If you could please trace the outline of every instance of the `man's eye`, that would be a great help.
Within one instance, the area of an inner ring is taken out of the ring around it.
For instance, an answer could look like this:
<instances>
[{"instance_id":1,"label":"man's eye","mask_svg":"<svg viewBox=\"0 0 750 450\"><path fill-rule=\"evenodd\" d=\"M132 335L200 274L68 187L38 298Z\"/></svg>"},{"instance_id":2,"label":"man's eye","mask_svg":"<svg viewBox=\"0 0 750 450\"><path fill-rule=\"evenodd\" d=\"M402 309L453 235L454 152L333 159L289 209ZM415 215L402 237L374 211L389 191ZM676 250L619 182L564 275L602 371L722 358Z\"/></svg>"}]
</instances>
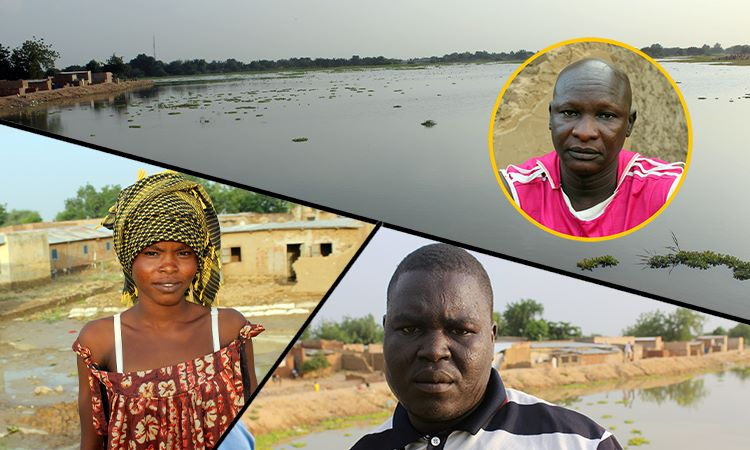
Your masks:
<instances>
[{"instance_id":1,"label":"man's eye","mask_svg":"<svg viewBox=\"0 0 750 450\"><path fill-rule=\"evenodd\" d=\"M470 331L469 331L465 329L454 329L450 331L452 334L462 336L470 334Z\"/></svg>"},{"instance_id":2,"label":"man's eye","mask_svg":"<svg viewBox=\"0 0 750 450\"><path fill-rule=\"evenodd\" d=\"M617 117L615 114L611 113L601 113L600 112L599 117L606 120L611 120L616 118Z\"/></svg>"},{"instance_id":3,"label":"man's eye","mask_svg":"<svg viewBox=\"0 0 750 450\"><path fill-rule=\"evenodd\" d=\"M560 113L563 117L575 117L579 114L575 111L569 110L565 110Z\"/></svg>"},{"instance_id":4,"label":"man's eye","mask_svg":"<svg viewBox=\"0 0 750 450\"><path fill-rule=\"evenodd\" d=\"M399 331L405 334L415 334L418 330L418 328L416 327L411 326L407 326L405 327L401 327L400 326Z\"/></svg>"}]
</instances>

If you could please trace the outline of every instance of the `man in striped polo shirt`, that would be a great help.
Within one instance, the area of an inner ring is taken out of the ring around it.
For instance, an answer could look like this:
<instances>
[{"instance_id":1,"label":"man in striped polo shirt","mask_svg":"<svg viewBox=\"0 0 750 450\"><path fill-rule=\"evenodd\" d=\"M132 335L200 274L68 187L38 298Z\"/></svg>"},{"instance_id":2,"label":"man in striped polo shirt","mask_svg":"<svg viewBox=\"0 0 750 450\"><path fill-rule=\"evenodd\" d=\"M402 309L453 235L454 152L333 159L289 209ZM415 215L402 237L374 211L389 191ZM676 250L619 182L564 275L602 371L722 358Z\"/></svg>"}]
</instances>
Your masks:
<instances>
[{"instance_id":1,"label":"man in striped polo shirt","mask_svg":"<svg viewBox=\"0 0 750 450\"><path fill-rule=\"evenodd\" d=\"M504 387L500 376L492 367L496 326L492 321L493 297L490 280L482 265L465 250L445 244L433 244L421 248L410 254L399 264L388 286L384 344L385 374L390 387L399 402L392 417L377 429L361 438L354 446L354 450L383 449L419 450L423 449L616 450L621 448L614 436L586 417L576 412L544 402L532 396Z\"/></svg>"}]
</instances>

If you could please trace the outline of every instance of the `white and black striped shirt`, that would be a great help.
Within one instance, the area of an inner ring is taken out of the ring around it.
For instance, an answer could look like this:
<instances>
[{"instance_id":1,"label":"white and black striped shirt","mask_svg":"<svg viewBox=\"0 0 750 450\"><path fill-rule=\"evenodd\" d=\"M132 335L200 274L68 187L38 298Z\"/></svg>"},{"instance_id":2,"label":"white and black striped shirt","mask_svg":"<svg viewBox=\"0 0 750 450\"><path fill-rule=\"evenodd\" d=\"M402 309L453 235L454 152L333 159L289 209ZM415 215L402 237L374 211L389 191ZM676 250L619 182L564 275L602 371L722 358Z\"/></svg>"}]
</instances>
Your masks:
<instances>
[{"instance_id":1,"label":"white and black striped shirt","mask_svg":"<svg viewBox=\"0 0 750 450\"><path fill-rule=\"evenodd\" d=\"M404 407L400 403L391 418L377 429L364 436L353 446L351 450L433 450L475 449L534 450L623 450L612 434L587 417L577 412L551 404L519 391L505 388L497 372L493 369L485 396L479 407L453 429L433 435L424 435L413 428Z\"/></svg>"}]
</instances>

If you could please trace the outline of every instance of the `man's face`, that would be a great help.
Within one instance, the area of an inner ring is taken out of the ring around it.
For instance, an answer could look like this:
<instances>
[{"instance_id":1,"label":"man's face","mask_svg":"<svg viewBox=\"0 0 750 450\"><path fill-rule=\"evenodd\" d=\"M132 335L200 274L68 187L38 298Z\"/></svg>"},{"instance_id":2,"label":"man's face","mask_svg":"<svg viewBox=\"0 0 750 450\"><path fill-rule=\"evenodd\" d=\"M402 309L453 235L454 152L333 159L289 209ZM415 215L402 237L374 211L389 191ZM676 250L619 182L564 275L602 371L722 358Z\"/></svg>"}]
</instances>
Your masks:
<instances>
[{"instance_id":1,"label":"man's face","mask_svg":"<svg viewBox=\"0 0 750 450\"><path fill-rule=\"evenodd\" d=\"M473 410L483 398L489 378L492 363L495 328L491 318L491 301L480 287L474 276L458 273L436 273L424 271L402 273L392 291L387 313L384 319L385 335L384 343L385 373L389 386L401 404L405 407L414 426L424 432L432 425L448 424Z\"/></svg>"},{"instance_id":2,"label":"man's face","mask_svg":"<svg viewBox=\"0 0 750 450\"><path fill-rule=\"evenodd\" d=\"M550 116L549 124L553 145L566 169L579 176L592 176L615 163L626 138L630 134L636 115L631 110L629 90L622 79L617 76L611 68L601 63L592 62L571 69L561 74L555 87L554 96L549 108Z\"/></svg>"}]
</instances>

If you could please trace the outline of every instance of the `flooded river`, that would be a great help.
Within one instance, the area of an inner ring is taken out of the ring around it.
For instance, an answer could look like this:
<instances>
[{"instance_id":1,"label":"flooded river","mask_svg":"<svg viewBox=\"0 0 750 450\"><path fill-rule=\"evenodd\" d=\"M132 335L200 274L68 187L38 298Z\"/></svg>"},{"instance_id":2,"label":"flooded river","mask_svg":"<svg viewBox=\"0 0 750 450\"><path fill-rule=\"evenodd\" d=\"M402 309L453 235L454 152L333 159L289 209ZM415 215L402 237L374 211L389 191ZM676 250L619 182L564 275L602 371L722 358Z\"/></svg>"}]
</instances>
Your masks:
<instances>
[{"instance_id":1,"label":"flooded river","mask_svg":"<svg viewBox=\"0 0 750 450\"><path fill-rule=\"evenodd\" d=\"M746 239L745 224L750 223L750 209L739 186L750 161L742 131L750 114L750 68L665 62L664 66L679 84L690 109L694 133L693 162L680 192L667 211L644 229L614 241L581 245L542 232L519 216L503 197L490 167L487 137L490 117L496 96L516 66L495 64L438 66L407 70L383 69L284 73L177 79L145 91L7 117L16 122L309 201L393 223L580 274L575 265L580 258L610 254L620 261L619 267L595 271L586 275L750 320L750 284L733 279L731 271L722 267L699 271L693 269L643 270L639 256L672 245L672 231L684 250L712 250L750 260L750 242ZM438 124L430 128L419 125L430 118Z\"/></svg>"},{"instance_id":2,"label":"flooded river","mask_svg":"<svg viewBox=\"0 0 750 450\"><path fill-rule=\"evenodd\" d=\"M646 388L619 389L567 398L555 402L579 411L595 420L613 433L624 448L632 448L642 445L652 449L702 450L714 448L725 450L742 450L747 448L749 434L746 425L746 406L750 399L750 367L746 367L692 377L670 384ZM298 447L313 450L344 449L354 444L360 436L374 428L373 426L358 426L350 428L313 433L274 447L275 450L291 450Z\"/></svg>"}]
</instances>

